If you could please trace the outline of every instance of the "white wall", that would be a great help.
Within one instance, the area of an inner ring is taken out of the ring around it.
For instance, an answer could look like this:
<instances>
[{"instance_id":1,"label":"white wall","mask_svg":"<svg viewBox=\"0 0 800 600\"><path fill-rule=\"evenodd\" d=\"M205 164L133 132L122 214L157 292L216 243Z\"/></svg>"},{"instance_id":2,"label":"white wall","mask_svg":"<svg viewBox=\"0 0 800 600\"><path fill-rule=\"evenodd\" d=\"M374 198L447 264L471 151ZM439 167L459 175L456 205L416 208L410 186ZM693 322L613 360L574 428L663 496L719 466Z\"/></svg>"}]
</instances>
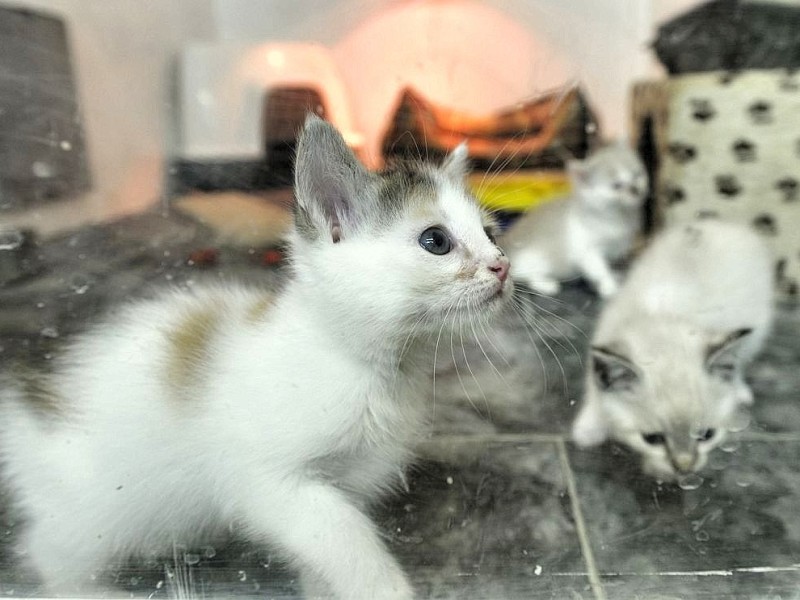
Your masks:
<instances>
[{"instance_id":1,"label":"white wall","mask_svg":"<svg viewBox=\"0 0 800 600\"><path fill-rule=\"evenodd\" d=\"M485 112L504 107L564 83L579 82L585 86L608 134L621 135L625 131L628 84L631 80L647 74L650 62L646 45L651 33L651 0L569 0L355 0L286 2L281 0L214 0L219 37L226 40L314 40L331 46L351 94L355 118L367 140L366 151L377 152L377 139L403 85L413 85L434 101L465 110Z\"/></svg>"},{"instance_id":2,"label":"white wall","mask_svg":"<svg viewBox=\"0 0 800 600\"><path fill-rule=\"evenodd\" d=\"M2 222L34 224L46 232L142 209L159 200L168 135L170 67L179 48L191 41L315 41L331 47L351 93L357 125L372 139L366 150L372 151L401 86L411 83L433 99L465 110L487 111L516 102L563 83L582 81L601 117L606 132L617 135L625 132L628 86L633 79L655 72L648 47L654 23L700 0L112 0L19 0L18 4L62 14L68 24L87 135L87 145L96 190L87 197L19 215L0 214Z\"/></svg>"}]
</instances>

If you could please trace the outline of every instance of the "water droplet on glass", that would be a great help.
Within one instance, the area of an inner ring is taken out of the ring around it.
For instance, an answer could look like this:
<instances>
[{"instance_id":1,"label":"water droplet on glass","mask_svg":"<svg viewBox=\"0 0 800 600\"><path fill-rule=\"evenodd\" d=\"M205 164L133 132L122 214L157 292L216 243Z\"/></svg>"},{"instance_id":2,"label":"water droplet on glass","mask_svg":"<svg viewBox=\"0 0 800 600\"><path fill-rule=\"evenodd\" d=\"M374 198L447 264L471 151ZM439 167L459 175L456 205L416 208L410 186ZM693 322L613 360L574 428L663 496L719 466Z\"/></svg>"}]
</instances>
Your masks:
<instances>
[{"instance_id":1,"label":"water droplet on glass","mask_svg":"<svg viewBox=\"0 0 800 600\"><path fill-rule=\"evenodd\" d=\"M709 459L709 465L711 469L716 470L721 470L725 468L729 464L730 460L730 456L728 454L716 453L712 453Z\"/></svg>"},{"instance_id":2,"label":"water droplet on glass","mask_svg":"<svg viewBox=\"0 0 800 600\"><path fill-rule=\"evenodd\" d=\"M541 575L542 571L542 566L537 564L534 570L534 574L538 576Z\"/></svg>"},{"instance_id":3,"label":"water droplet on glass","mask_svg":"<svg viewBox=\"0 0 800 600\"><path fill-rule=\"evenodd\" d=\"M184 562L188 565L194 565L200 562L200 558L199 554L191 553L184 553Z\"/></svg>"},{"instance_id":4,"label":"water droplet on glass","mask_svg":"<svg viewBox=\"0 0 800 600\"><path fill-rule=\"evenodd\" d=\"M37 308L44 308L46 306L44 302L38 302L36 305Z\"/></svg>"},{"instance_id":5,"label":"water droplet on glass","mask_svg":"<svg viewBox=\"0 0 800 600\"><path fill-rule=\"evenodd\" d=\"M731 422L728 426L728 430L732 432L739 432L745 430L750 424L751 419L750 415L746 412L740 411L732 418Z\"/></svg>"},{"instance_id":6,"label":"water droplet on glass","mask_svg":"<svg viewBox=\"0 0 800 600\"><path fill-rule=\"evenodd\" d=\"M140 581L140 578L136 576L132 576L130 579L129 583L134 586L138 585Z\"/></svg>"},{"instance_id":7,"label":"water droplet on glass","mask_svg":"<svg viewBox=\"0 0 800 600\"><path fill-rule=\"evenodd\" d=\"M697 489L701 486L703 482L703 478L696 474L693 473L683 476L679 479L678 484L681 489L688 490L693 490Z\"/></svg>"},{"instance_id":8,"label":"water droplet on glass","mask_svg":"<svg viewBox=\"0 0 800 600\"><path fill-rule=\"evenodd\" d=\"M203 553L206 558L212 558L216 556L216 552L215 548L209 546L205 548Z\"/></svg>"},{"instance_id":9,"label":"water droplet on glass","mask_svg":"<svg viewBox=\"0 0 800 600\"><path fill-rule=\"evenodd\" d=\"M31 170L34 175L39 178L48 178L53 177L54 173L53 167L48 163L44 161L35 161L31 166Z\"/></svg>"},{"instance_id":10,"label":"water droplet on glass","mask_svg":"<svg viewBox=\"0 0 800 600\"><path fill-rule=\"evenodd\" d=\"M72 149L72 145L69 141L65 140L62 140L60 144L61 149L65 151L68 151Z\"/></svg>"},{"instance_id":11,"label":"water droplet on glass","mask_svg":"<svg viewBox=\"0 0 800 600\"><path fill-rule=\"evenodd\" d=\"M90 288L93 282L91 279L82 275L75 275L71 280L69 285L71 290L75 293L81 295L86 293Z\"/></svg>"},{"instance_id":12,"label":"water droplet on glass","mask_svg":"<svg viewBox=\"0 0 800 600\"><path fill-rule=\"evenodd\" d=\"M695 537L697 541L704 542L709 540L710 538L709 534L705 531L701 530L696 533Z\"/></svg>"},{"instance_id":13,"label":"water droplet on glass","mask_svg":"<svg viewBox=\"0 0 800 600\"><path fill-rule=\"evenodd\" d=\"M740 445L741 445L739 440L735 440L726 440L720 444L719 448L724 452L728 452L729 453L734 452L739 449Z\"/></svg>"},{"instance_id":14,"label":"water droplet on glass","mask_svg":"<svg viewBox=\"0 0 800 600\"><path fill-rule=\"evenodd\" d=\"M246 581L247 577L247 575L245 571L241 570L239 571L238 572L238 579L243 582Z\"/></svg>"},{"instance_id":15,"label":"water droplet on glass","mask_svg":"<svg viewBox=\"0 0 800 600\"><path fill-rule=\"evenodd\" d=\"M160 589L163 587L164 583L164 581L163 580L159 580L156 584L156 589Z\"/></svg>"},{"instance_id":16,"label":"water droplet on glass","mask_svg":"<svg viewBox=\"0 0 800 600\"><path fill-rule=\"evenodd\" d=\"M452 485L454 481L452 477L450 476L449 475L446 479L446 481L448 485Z\"/></svg>"},{"instance_id":17,"label":"water droplet on glass","mask_svg":"<svg viewBox=\"0 0 800 600\"><path fill-rule=\"evenodd\" d=\"M749 475L743 474L738 476L735 480L736 485L740 487L745 488L750 486L754 483L752 479Z\"/></svg>"},{"instance_id":18,"label":"water droplet on glass","mask_svg":"<svg viewBox=\"0 0 800 600\"><path fill-rule=\"evenodd\" d=\"M45 327L39 332L42 337L54 339L59 337L59 333L56 327Z\"/></svg>"}]
</instances>

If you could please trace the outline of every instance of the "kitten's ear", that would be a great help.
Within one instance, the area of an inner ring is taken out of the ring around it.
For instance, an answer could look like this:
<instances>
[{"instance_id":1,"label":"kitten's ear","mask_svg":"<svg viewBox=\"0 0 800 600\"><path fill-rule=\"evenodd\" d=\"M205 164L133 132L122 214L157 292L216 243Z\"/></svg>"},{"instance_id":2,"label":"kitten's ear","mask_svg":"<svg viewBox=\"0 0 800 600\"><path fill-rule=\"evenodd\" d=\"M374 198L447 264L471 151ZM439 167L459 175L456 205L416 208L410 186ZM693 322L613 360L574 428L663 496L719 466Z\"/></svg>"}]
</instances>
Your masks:
<instances>
[{"instance_id":1,"label":"kitten's ear","mask_svg":"<svg viewBox=\"0 0 800 600\"><path fill-rule=\"evenodd\" d=\"M445 175L454 181L463 182L469 171L468 148L467 142L463 141L451 152L447 155L442 164L441 168Z\"/></svg>"},{"instance_id":2,"label":"kitten's ear","mask_svg":"<svg viewBox=\"0 0 800 600\"><path fill-rule=\"evenodd\" d=\"M296 201L295 220L298 231L306 237L314 239L322 236L335 242L345 237L357 228L360 220L364 215L364 207L359 205L359 201L366 202L365 196L370 192L371 175L361 164L348 146L340 133L331 125L313 114L309 114L298 140L295 163L295 189Z\"/></svg>"},{"instance_id":3,"label":"kitten's ear","mask_svg":"<svg viewBox=\"0 0 800 600\"><path fill-rule=\"evenodd\" d=\"M614 393L631 389L638 383L639 377L634 366L624 357L605 347L592 347L591 352L591 365L593 380L601 391Z\"/></svg>"},{"instance_id":4,"label":"kitten's ear","mask_svg":"<svg viewBox=\"0 0 800 600\"><path fill-rule=\"evenodd\" d=\"M608 424L598 401L596 400L586 399L573 424L572 429L572 437L576 444L583 447L598 445L608 438Z\"/></svg>"},{"instance_id":5,"label":"kitten's ear","mask_svg":"<svg viewBox=\"0 0 800 600\"><path fill-rule=\"evenodd\" d=\"M706 357L706 367L709 372L723 374L729 373L731 377L741 361L741 353L748 338L753 331L751 328L741 328L717 337L707 348Z\"/></svg>"}]
</instances>

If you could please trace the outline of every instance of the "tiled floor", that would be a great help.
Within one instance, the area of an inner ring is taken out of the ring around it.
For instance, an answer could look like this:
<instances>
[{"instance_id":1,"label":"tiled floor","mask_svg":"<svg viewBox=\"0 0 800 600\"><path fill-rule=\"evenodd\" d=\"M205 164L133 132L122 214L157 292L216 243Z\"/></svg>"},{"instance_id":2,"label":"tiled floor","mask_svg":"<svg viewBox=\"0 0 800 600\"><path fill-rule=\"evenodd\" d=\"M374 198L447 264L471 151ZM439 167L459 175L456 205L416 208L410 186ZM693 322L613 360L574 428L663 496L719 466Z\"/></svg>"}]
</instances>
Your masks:
<instances>
[{"instance_id":1,"label":"tiled floor","mask_svg":"<svg viewBox=\"0 0 800 600\"><path fill-rule=\"evenodd\" d=\"M688 599L800 599L800 310L782 306L772 341L750 372L757 399L752 425L734 443L714 452L698 489L684 490L642 477L630 453L611 445L583 452L569 442L568 431L582 388L581 363L599 304L582 286L568 287L557 299L537 299L538 308L525 303L525 320L512 319L479 344L459 335L441 356L431 409L436 432L420 447L420 459L409 474L409 489L376 508L375 515L392 550L412 577L421 598ZM207 232L180 218L145 215L111 226L86 230L40 247L42 275L0 290L0 358L21 357L42 362L70 334L88 324L106 305L145 293L154 286L220 278L248 277L268 281L282 277L281 271L258 266L258 252L224 250L219 265L205 270L184 265L190 251L214 243ZM190 580L199 597L294 597L297 589L293 574L274 552L235 541L225 548L177 549L175 560L118 568L109 595L163 598L177 595L176 579ZM35 595L36 583L15 567L13 521L5 512L0 561L0 595ZM540 331L546 341L534 345Z\"/></svg>"}]
</instances>

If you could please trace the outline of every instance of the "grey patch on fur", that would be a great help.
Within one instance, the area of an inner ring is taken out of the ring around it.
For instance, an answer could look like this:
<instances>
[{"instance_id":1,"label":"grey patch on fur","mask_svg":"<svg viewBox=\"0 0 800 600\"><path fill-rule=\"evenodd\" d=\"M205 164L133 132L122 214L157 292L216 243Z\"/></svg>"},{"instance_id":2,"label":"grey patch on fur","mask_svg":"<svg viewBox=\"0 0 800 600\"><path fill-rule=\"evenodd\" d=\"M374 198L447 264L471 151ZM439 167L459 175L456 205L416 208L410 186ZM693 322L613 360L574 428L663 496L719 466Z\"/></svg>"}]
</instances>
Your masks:
<instances>
[{"instance_id":1,"label":"grey patch on fur","mask_svg":"<svg viewBox=\"0 0 800 600\"><path fill-rule=\"evenodd\" d=\"M295 171L296 200L295 205L295 227L300 235L308 240L331 239L334 243L363 230L380 231L396 221L412 203L435 202L437 197L437 177L435 168L427 164L408 161L394 163L380 173L371 173L362 165L333 126L314 116L309 116L298 143Z\"/></svg>"},{"instance_id":2,"label":"grey patch on fur","mask_svg":"<svg viewBox=\"0 0 800 600\"><path fill-rule=\"evenodd\" d=\"M53 388L49 382L46 374L38 372L23 366L16 366L12 373L15 381L28 407L32 408L35 413L42 417L62 417L66 412L63 399Z\"/></svg>"}]
</instances>

